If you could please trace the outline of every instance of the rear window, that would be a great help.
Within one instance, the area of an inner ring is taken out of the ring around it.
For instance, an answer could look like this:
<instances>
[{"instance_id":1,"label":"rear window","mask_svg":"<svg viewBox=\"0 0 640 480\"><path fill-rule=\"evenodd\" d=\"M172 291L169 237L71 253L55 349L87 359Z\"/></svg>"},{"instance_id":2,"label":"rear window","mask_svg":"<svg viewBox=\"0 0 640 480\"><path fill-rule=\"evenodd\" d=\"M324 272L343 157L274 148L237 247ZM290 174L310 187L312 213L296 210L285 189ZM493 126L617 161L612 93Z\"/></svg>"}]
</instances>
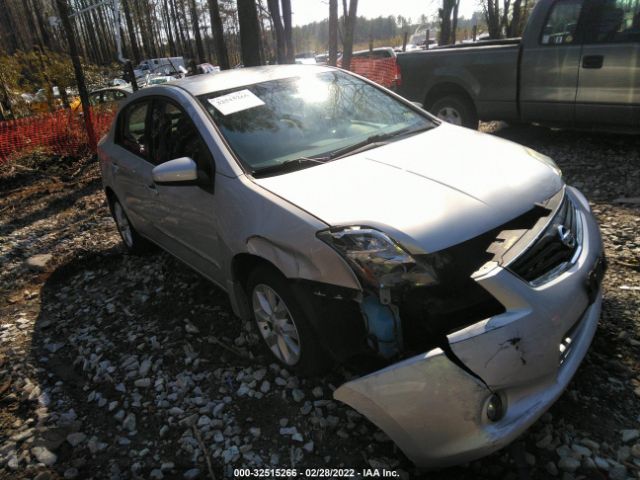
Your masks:
<instances>
[{"instance_id":1,"label":"rear window","mask_svg":"<svg viewBox=\"0 0 640 480\"><path fill-rule=\"evenodd\" d=\"M583 0L562 0L555 3L550 13L542 33L541 44L546 45L560 45L573 44L576 40L576 32L580 15L582 10Z\"/></svg>"},{"instance_id":2,"label":"rear window","mask_svg":"<svg viewBox=\"0 0 640 480\"><path fill-rule=\"evenodd\" d=\"M587 43L619 43L640 42L640 1L620 0L599 0L594 3L586 21L586 26L585 30Z\"/></svg>"}]
</instances>

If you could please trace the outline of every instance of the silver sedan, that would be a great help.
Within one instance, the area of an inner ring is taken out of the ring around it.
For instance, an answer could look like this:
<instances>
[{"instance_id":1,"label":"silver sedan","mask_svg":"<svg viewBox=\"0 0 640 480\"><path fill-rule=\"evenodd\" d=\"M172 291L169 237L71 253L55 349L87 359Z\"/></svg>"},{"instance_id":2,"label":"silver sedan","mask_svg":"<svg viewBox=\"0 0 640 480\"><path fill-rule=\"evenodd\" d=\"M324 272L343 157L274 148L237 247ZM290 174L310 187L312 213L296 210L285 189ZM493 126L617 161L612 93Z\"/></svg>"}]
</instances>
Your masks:
<instances>
[{"instance_id":1,"label":"silver sedan","mask_svg":"<svg viewBox=\"0 0 640 480\"><path fill-rule=\"evenodd\" d=\"M356 75L328 67L294 65L243 69L190 78L136 92L122 105L112 128L98 146L105 192L125 246L136 254L161 246L225 290L239 319L253 319L268 354L300 374L318 374L342 362L360 374L334 391L335 398L348 404L382 428L419 467L436 467L467 461L490 453L509 443L546 411L567 386L588 349L599 319L604 263L600 233L584 195L564 183L553 160L519 145L442 122L408 101Z\"/></svg>"}]
</instances>

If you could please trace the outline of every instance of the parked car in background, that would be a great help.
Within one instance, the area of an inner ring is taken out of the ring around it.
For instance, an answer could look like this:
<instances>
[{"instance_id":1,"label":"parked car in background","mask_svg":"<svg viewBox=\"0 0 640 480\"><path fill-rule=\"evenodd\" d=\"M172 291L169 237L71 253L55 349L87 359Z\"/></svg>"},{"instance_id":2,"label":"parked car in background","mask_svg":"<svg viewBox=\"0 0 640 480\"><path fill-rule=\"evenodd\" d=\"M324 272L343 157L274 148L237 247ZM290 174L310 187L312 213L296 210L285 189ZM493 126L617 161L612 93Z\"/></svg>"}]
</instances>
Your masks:
<instances>
[{"instance_id":1,"label":"parked car in background","mask_svg":"<svg viewBox=\"0 0 640 480\"><path fill-rule=\"evenodd\" d=\"M390 47L381 47L370 50L362 50L354 52L351 61L350 70L371 80L387 88L393 89L397 89L401 82L401 78L400 71L397 64L397 56L395 51ZM338 67L342 67L342 58L339 58L337 63Z\"/></svg>"},{"instance_id":2,"label":"parked car in background","mask_svg":"<svg viewBox=\"0 0 640 480\"><path fill-rule=\"evenodd\" d=\"M640 3L623 0L539 0L535 6L521 40L490 41L475 46L459 45L426 51L400 54L398 60L403 79L399 93L407 98L424 104L425 108L448 122L477 129L478 120L500 120L579 128L636 132L640 132Z\"/></svg>"},{"instance_id":3,"label":"parked car in background","mask_svg":"<svg viewBox=\"0 0 640 480\"><path fill-rule=\"evenodd\" d=\"M95 90L89 94L89 102L93 109L101 110L117 108L118 103L125 99L134 92L130 86L121 86L119 87L111 87ZM78 113L83 111L79 97L70 106L73 111Z\"/></svg>"},{"instance_id":4,"label":"parked car in background","mask_svg":"<svg viewBox=\"0 0 640 480\"><path fill-rule=\"evenodd\" d=\"M136 77L140 77L149 74L162 73L169 74L171 73L166 73L167 68L171 72L179 72L181 67L186 69L184 58L181 56L177 57L165 57L148 59L141 61L139 65L134 68L134 73Z\"/></svg>"},{"instance_id":5,"label":"parked car in background","mask_svg":"<svg viewBox=\"0 0 640 480\"><path fill-rule=\"evenodd\" d=\"M55 110L60 109L64 107L59 86L53 86L52 89L51 106L49 103L46 90L43 88L39 89L35 94L29 96L28 94L22 98L29 102L29 108L32 112L37 114L50 112L51 108Z\"/></svg>"},{"instance_id":6,"label":"parked car in background","mask_svg":"<svg viewBox=\"0 0 640 480\"><path fill-rule=\"evenodd\" d=\"M350 405L384 430L419 467L432 467L464 462L497 450L517 437L559 397L583 360L597 326L602 300L600 284L604 267L600 233L585 196L563 182L560 171L551 158L511 142L447 124L399 96L367 80L335 68L291 65L230 70L216 75L200 75L141 90L127 98L98 150L106 197L127 250L139 254L158 244L228 292L235 314L244 321L253 320L268 354L290 369L310 375L359 356L360 376L335 389L334 397Z\"/></svg>"},{"instance_id":7,"label":"parked car in background","mask_svg":"<svg viewBox=\"0 0 640 480\"><path fill-rule=\"evenodd\" d=\"M316 64L322 65L326 65L329 59L329 54L327 53L323 53L325 54L319 54L315 56L315 60Z\"/></svg>"},{"instance_id":8,"label":"parked car in background","mask_svg":"<svg viewBox=\"0 0 640 480\"><path fill-rule=\"evenodd\" d=\"M155 74L153 75L146 75L142 84L141 87L145 87L154 85L158 85L174 81L180 77L166 74Z\"/></svg>"},{"instance_id":9,"label":"parked car in background","mask_svg":"<svg viewBox=\"0 0 640 480\"><path fill-rule=\"evenodd\" d=\"M221 69L219 66L215 66L209 63L203 63L196 66L205 74L210 74L217 73L221 71Z\"/></svg>"},{"instance_id":10,"label":"parked car in background","mask_svg":"<svg viewBox=\"0 0 640 480\"><path fill-rule=\"evenodd\" d=\"M313 52L304 52L295 55L295 63L297 64L312 65L316 64L315 53Z\"/></svg>"}]
</instances>

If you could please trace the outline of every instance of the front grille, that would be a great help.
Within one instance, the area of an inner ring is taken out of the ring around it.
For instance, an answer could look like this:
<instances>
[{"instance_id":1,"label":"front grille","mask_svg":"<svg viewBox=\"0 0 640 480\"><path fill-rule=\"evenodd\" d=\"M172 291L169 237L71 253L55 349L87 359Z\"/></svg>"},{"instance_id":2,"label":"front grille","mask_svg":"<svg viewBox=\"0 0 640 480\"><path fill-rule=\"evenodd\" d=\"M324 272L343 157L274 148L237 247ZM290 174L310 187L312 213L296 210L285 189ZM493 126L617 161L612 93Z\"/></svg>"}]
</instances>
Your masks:
<instances>
[{"instance_id":1,"label":"front grille","mask_svg":"<svg viewBox=\"0 0 640 480\"><path fill-rule=\"evenodd\" d=\"M508 269L533 285L540 285L549 281L564 271L572 265L578 254L581 247L582 237L582 227L580 219L575 207L566 195L564 200L550 223L536 239L533 244L509 265Z\"/></svg>"}]
</instances>

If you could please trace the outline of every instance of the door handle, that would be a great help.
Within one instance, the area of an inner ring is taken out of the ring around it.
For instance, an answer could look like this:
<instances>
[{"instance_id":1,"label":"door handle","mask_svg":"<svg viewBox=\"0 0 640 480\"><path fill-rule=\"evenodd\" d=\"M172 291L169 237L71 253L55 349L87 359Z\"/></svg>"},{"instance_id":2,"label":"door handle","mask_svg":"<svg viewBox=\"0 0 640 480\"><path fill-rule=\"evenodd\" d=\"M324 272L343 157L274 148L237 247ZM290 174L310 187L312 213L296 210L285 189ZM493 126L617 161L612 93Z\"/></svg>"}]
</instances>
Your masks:
<instances>
[{"instance_id":1,"label":"door handle","mask_svg":"<svg viewBox=\"0 0 640 480\"><path fill-rule=\"evenodd\" d=\"M118 174L120 172L120 168L119 164L115 163L113 163L112 166L113 172L114 174Z\"/></svg>"},{"instance_id":2,"label":"door handle","mask_svg":"<svg viewBox=\"0 0 640 480\"><path fill-rule=\"evenodd\" d=\"M582 67L586 69L599 69L603 67L604 61L604 56L600 55L589 55L583 57L582 63Z\"/></svg>"}]
</instances>

